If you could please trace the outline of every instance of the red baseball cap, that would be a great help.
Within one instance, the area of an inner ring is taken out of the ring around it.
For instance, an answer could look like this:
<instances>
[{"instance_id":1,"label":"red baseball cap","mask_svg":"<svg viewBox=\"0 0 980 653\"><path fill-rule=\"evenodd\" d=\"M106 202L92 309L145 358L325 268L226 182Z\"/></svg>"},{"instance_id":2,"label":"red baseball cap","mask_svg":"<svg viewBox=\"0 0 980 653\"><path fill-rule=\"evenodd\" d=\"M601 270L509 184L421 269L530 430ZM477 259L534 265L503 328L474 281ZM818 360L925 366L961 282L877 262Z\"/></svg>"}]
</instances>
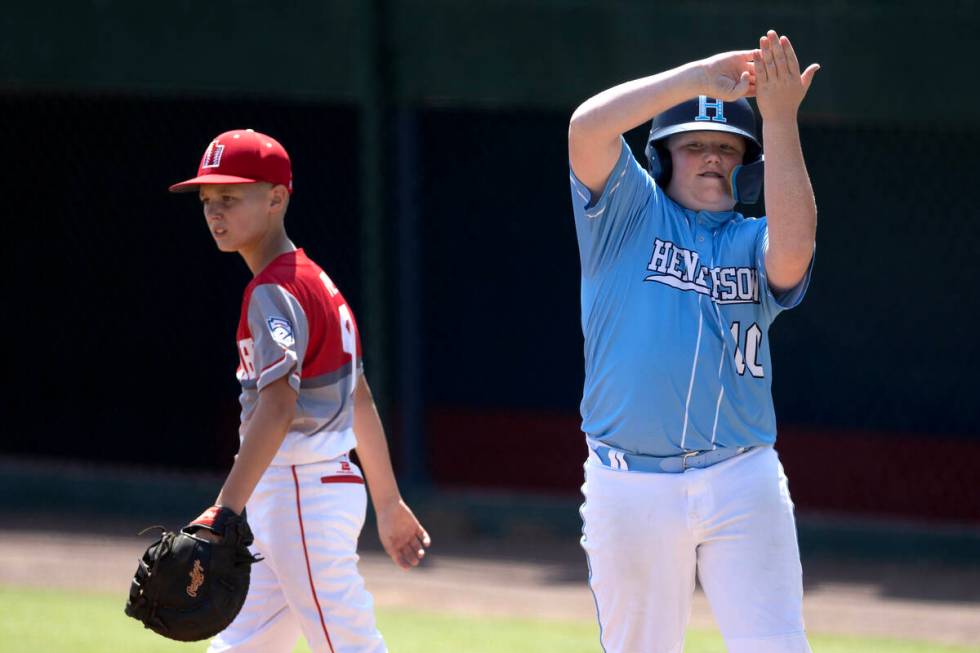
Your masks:
<instances>
[{"instance_id":1,"label":"red baseball cap","mask_svg":"<svg viewBox=\"0 0 980 653\"><path fill-rule=\"evenodd\" d=\"M291 194L293 189L290 158L280 143L271 137L251 129L226 131L216 137L208 146L201 160L196 177L180 182L169 187L170 192L184 192L196 190L201 184L233 184L263 182L285 185Z\"/></svg>"}]
</instances>

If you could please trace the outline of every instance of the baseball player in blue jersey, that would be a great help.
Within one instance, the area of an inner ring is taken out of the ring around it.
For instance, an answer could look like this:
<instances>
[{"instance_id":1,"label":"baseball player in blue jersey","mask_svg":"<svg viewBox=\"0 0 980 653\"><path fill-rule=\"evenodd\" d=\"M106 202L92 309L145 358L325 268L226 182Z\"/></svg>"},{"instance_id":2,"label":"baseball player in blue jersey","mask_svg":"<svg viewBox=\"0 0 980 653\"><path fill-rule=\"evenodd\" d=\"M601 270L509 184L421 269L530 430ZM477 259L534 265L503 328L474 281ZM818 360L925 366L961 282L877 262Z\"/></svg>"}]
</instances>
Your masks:
<instances>
[{"instance_id":1,"label":"baseball player in blue jersey","mask_svg":"<svg viewBox=\"0 0 980 653\"><path fill-rule=\"evenodd\" d=\"M582 544L587 554L603 649L610 653L681 652L697 573L730 652L756 653L809 652L802 616L802 581L793 510L785 476L773 446L776 436L768 330L778 313L801 302L810 278L815 242L816 208L799 141L797 111L819 66L811 65L802 74L790 40L769 30L755 50L723 53L608 89L583 103L573 114L569 129L570 178L582 273L581 297L586 376L581 411L590 454L585 466ZM653 117L644 171L620 135ZM767 217L748 219L733 211L736 202L753 203L763 187ZM765 163L755 121L747 96L755 96L762 117Z\"/></svg>"}]
</instances>

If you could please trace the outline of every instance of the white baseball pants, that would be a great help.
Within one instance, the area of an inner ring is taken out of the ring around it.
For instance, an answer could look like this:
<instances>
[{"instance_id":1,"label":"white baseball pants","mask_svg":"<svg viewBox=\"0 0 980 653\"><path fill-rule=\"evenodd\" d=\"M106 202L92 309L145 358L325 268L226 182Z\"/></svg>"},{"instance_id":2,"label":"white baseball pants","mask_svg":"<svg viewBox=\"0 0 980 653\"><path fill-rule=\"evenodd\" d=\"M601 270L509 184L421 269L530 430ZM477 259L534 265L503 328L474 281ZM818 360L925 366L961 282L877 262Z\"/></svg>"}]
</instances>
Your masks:
<instances>
[{"instance_id":1,"label":"white baseball pants","mask_svg":"<svg viewBox=\"0 0 980 653\"><path fill-rule=\"evenodd\" d=\"M762 447L705 469L692 469L678 474L619 471L603 466L592 452L585 466L582 545L589 561L590 585L595 597L603 650L607 653L681 653L697 575L730 653L810 653L802 618L802 576L791 497L779 458L771 447Z\"/></svg>"},{"instance_id":2,"label":"white baseball pants","mask_svg":"<svg viewBox=\"0 0 980 653\"><path fill-rule=\"evenodd\" d=\"M231 625L213 640L208 653L291 653L301 633L314 653L382 653L387 650L375 623L373 601L357 569L357 540L365 520L366 494L361 472L344 457L338 460L295 466L269 466L247 504L247 519L256 540L251 550L265 558L252 567L250 588L243 609Z\"/></svg>"}]
</instances>

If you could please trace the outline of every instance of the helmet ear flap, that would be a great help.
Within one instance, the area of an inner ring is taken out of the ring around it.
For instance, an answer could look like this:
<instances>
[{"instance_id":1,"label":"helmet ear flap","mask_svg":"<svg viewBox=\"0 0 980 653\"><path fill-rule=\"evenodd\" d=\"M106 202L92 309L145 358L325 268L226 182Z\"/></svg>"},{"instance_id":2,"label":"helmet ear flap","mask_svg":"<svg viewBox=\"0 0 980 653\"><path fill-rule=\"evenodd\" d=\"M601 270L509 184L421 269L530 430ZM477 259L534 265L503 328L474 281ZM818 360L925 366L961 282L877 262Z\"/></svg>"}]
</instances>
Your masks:
<instances>
[{"instance_id":1,"label":"helmet ear flap","mask_svg":"<svg viewBox=\"0 0 980 653\"><path fill-rule=\"evenodd\" d=\"M663 140L649 142L646 149L646 153L648 160L648 169L651 176L660 188L665 188L670 182L672 171L672 163L670 153L666 147Z\"/></svg>"}]
</instances>

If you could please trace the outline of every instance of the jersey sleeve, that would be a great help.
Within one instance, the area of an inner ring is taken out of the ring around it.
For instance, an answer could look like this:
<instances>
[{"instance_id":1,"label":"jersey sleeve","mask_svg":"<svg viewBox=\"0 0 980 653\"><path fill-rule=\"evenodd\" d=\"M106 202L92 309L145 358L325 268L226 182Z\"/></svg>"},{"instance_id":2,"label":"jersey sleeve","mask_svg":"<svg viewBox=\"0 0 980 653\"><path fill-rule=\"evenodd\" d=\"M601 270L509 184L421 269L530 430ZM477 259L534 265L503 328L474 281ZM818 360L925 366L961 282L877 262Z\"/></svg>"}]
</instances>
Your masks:
<instances>
[{"instance_id":1,"label":"jersey sleeve","mask_svg":"<svg viewBox=\"0 0 980 653\"><path fill-rule=\"evenodd\" d=\"M621 152L600 196L594 199L590 190L569 170L572 201L583 274L590 276L617 257L643 217L648 204L654 203L662 215L662 193L653 180L639 165L625 140L621 136Z\"/></svg>"},{"instance_id":2,"label":"jersey sleeve","mask_svg":"<svg viewBox=\"0 0 980 653\"><path fill-rule=\"evenodd\" d=\"M774 292L769 284L765 263L765 257L769 242L767 221L762 218L756 240L756 251L755 256L757 269L759 274L764 306L774 316L783 310L791 309L800 304L809 286L815 259L815 250L811 259L803 279L794 287L778 293Z\"/></svg>"},{"instance_id":3,"label":"jersey sleeve","mask_svg":"<svg viewBox=\"0 0 980 653\"><path fill-rule=\"evenodd\" d=\"M254 364L257 376L257 390L261 391L266 386L288 375L288 382L295 391L299 393L302 370L309 339L309 329L306 315L299 301L289 292L277 284L264 284L256 287L252 293L247 312L248 326L254 342Z\"/></svg>"}]
</instances>

